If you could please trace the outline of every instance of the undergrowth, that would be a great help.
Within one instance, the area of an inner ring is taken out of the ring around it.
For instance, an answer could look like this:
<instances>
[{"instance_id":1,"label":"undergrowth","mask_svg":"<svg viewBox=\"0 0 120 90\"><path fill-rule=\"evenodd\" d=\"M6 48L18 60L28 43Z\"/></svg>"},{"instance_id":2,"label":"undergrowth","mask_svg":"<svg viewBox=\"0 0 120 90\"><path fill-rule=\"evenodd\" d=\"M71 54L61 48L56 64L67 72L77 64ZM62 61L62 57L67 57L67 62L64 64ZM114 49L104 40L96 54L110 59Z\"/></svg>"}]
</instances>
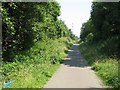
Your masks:
<instances>
[{"instance_id":1,"label":"undergrowth","mask_svg":"<svg viewBox=\"0 0 120 90\"><path fill-rule=\"evenodd\" d=\"M98 45L89 45L91 44L87 45L89 44L82 42L80 44L80 51L81 53L88 62L88 64L92 66L92 69L96 71L97 75L101 78L104 84L110 87L117 88L119 88L120 86L120 81L118 69L118 59L114 57L110 57L108 56L104 53L100 52L101 45L100 44Z\"/></svg>"},{"instance_id":2,"label":"undergrowth","mask_svg":"<svg viewBox=\"0 0 120 90\"><path fill-rule=\"evenodd\" d=\"M13 61L15 62L3 62L2 75L3 78L2 83L4 83L8 81L13 80L13 83L9 86L6 88L42 88L44 85L53 74L57 68L58 68L60 63L62 60L66 55L65 51L72 45L72 40L71 40L67 38L59 38L61 39L56 39L54 40L48 39L44 41L36 42L35 44L30 50L18 53L16 55Z\"/></svg>"}]
</instances>

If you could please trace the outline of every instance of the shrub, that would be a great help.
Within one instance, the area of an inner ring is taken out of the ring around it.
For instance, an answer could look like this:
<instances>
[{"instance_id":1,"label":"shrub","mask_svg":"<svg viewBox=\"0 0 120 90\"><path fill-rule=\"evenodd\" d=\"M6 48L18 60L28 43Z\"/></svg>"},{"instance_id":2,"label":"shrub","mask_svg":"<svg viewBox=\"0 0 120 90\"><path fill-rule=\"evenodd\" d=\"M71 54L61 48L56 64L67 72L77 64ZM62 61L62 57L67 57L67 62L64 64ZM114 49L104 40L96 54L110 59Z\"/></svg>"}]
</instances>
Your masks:
<instances>
[{"instance_id":1,"label":"shrub","mask_svg":"<svg viewBox=\"0 0 120 90\"><path fill-rule=\"evenodd\" d=\"M46 40L48 41L44 41L36 42L35 44L32 48L28 50L23 52L17 53L14 59L15 62L3 63L3 79L2 81L3 83L10 80L11 79L13 80L13 84L8 87L11 88L38 88L43 87L43 85L47 82L48 78L50 78L57 68L58 68L59 64L66 55L65 52L66 51L69 43L65 43L67 42L67 39L65 38L62 38L58 39L54 39L56 40L48 39Z\"/></svg>"},{"instance_id":2,"label":"shrub","mask_svg":"<svg viewBox=\"0 0 120 90\"><path fill-rule=\"evenodd\" d=\"M101 53L100 51L101 47L101 45L88 45L87 43L81 42L79 48L80 46L80 51L81 53L88 62L90 66L91 65L93 70L95 70L97 74L101 77L103 81L106 85L111 86L115 88L119 88L120 86L120 80L118 74L119 76L118 72L119 74L118 69L118 61L117 59L112 57L113 58L111 58L107 56L106 55L105 53Z\"/></svg>"}]
</instances>

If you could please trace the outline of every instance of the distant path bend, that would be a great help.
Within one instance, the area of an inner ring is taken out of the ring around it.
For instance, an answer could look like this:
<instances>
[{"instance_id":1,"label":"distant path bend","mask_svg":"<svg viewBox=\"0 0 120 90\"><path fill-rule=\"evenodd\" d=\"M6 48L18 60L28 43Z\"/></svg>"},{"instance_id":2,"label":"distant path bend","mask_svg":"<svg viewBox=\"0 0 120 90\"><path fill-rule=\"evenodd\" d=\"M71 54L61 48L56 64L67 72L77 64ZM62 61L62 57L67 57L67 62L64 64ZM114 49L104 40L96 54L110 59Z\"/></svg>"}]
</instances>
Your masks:
<instances>
[{"instance_id":1,"label":"distant path bend","mask_svg":"<svg viewBox=\"0 0 120 90\"><path fill-rule=\"evenodd\" d=\"M91 68L87 66L87 64L86 60L84 60L80 54L79 50L79 46L78 44L74 44L68 52L68 56L66 57L64 62L62 63L60 67L52 77L47 83L44 87L45 88L103 88L103 86L100 80L96 75L94 71L90 69Z\"/></svg>"}]
</instances>

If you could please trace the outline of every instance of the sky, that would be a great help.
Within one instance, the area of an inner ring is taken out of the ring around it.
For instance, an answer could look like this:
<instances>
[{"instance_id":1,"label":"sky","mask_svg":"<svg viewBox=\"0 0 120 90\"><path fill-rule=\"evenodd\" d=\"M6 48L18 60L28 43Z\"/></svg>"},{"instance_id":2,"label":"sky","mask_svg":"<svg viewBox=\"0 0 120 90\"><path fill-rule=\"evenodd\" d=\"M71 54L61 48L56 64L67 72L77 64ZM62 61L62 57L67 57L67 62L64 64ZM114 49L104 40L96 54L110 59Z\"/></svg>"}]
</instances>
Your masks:
<instances>
[{"instance_id":1,"label":"sky","mask_svg":"<svg viewBox=\"0 0 120 90\"><path fill-rule=\"evenodd\" d=\"M92 2L91 0L58 0L56 1L60 4L61 8L61 14L58 18L64 21L68 28L72 30L73 34L74 34L79 37L80 35L80 29L83 23L87 21L89 19L90 15L91 8Z\"/></svg>"}]
</instances>

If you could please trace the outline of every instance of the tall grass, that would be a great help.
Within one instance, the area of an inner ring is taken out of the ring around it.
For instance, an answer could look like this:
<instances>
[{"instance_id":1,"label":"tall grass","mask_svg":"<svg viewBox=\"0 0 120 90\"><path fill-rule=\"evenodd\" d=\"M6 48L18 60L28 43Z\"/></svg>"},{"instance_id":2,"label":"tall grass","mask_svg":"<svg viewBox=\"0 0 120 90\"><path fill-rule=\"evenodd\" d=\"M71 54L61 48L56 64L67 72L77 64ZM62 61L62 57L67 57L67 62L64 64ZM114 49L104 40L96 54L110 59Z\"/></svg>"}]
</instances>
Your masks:
<instances>
[{"instance_id":1,"label":"tall grass","mask_svg":"<svg viewBox=\"0 0 120 90\"><path fill-rule=\"evenodd\" d=\"M81 53L88 62L90 66L91 65L93 70L95 70L97 74L103 81L103 83L110 87L117 88L119 88L120 86L120 81L118 69L118 59L112 57L112 58L108 56L106 56L103 52L102 54L99 50L101 46L99 45L90 45L89 43L89 45L86 43L80 43L80 51Z\"/></svg>"},{"instance_id":2,"label":"tall grass","mask_svg":"<svg viewBox=\"0 0 120 90\"><path fill-rule=\"evenodd\" d=\"M2 73L3 78L2 83L7 82L5 81L13 80L13 81L12 85L11 85L6 88L42 88L44 85L53 74L57 68L58 68L60 63L62 60L66 55L65 50L67 50L69 46L73 43L68 41L70 40L66 38L60 38L55 40L47 39L46 41L36 42L35 44L30 50L16 54L15 59L14 57L14 62L3 63L3 69L2 67L3 75Z\"/></svg>"}]
</instances>

